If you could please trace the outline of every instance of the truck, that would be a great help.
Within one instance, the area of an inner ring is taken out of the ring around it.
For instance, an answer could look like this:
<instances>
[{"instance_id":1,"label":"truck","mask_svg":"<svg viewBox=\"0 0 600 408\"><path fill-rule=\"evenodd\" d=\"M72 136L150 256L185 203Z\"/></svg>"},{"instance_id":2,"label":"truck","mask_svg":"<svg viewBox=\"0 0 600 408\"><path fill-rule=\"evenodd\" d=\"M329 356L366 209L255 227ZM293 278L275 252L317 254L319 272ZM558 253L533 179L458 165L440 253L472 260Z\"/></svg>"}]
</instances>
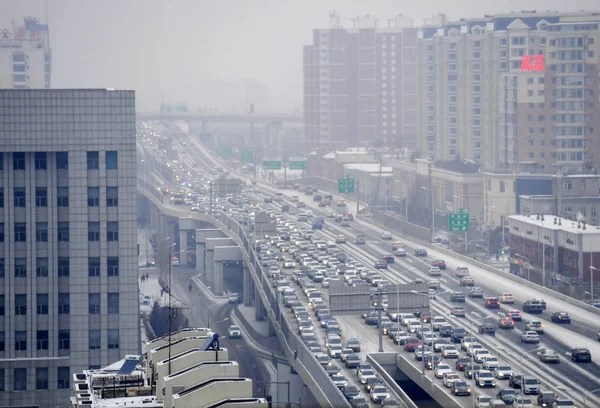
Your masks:
<instances>
[{"instance_id":1,"label":"truck","mask_svg":"<svg viewBox=\"0 0 600 408\"><path fill-rule=\"evenodd\" d=\"M185 194L183 191L179 191L177 192L172 194L171 200L173 205L184 205L185 203Z\"/></svg>"}]
</instances>

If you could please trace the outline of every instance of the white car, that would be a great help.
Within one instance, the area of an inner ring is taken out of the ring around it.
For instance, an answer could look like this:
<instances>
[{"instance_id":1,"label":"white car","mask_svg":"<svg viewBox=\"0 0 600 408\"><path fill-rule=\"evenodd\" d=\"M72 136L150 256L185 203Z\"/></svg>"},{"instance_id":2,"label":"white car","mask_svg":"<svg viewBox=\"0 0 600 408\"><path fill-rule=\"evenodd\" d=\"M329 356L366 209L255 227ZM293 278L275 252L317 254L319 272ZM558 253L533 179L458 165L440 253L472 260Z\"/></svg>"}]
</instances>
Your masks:
<instances>
[{"instance_id":1,"label":"white car","mask_svg":"<svg viewBox=\"0 0 600 408\"><path fill-rule=\"evenodd\" d=\"M475 361L479 363L483 363L484 359L489 356L491 356L491 353L486 349L476 349L473 355L474 362Z\"/></svg>"},{"instance_id":2,"label":"white car","mask_svg":"<svg viewBox=\"0 0 600 408\"><path fill-rule=\"evenodd\" d=\"M444 374L449 373L455 371L448 364L440 363L435 368L434 373L435 377L440 379L443 378Z\"/></svg>"},{"instance_id":3,"label":"white car","mask_svg":"<svg viewBox=\"0 0 600 408\"><path fill-rule=\"evenodd\" d=\"M442 349L442 353L441 353L443 358L458 358L459 354L458 351L454 345L447 345Z\"/></svg>"},{"instance_id":4,"label":"white car","mask_svg":"<svg viewBox=\"0 0 600 408\"><path fill-rule=\"evenodd\" d=\"M228 331L228 337L231 338L240 338L242 337L241 333L241 329L239 326L235 325L230 325Z\"/></svg>"},{"instance_id":5,"label":"white car","mask_svg":"<svg viewBox=\"0 0 600 408\"><path fill-rule=\"evenodd\" d=\"M432 288L428 289L428 295L430 300L432 300L436 299L436 294L435 289L430 289Z\"/></svg>"},{"instance_id":6,"label":"white car","mask_svg":"<svg viewBox=\"0 0 600 408\"><path fill-rule=\"evenodd\" d=\"M436 316L432 318L431 323L434 331L438 331L440 327L446 324L448 324L447 320L444 317L440 316Z\"/></svg>"},{"instance_id":7,"label":"white car","mask_svg":"<svg viewBox=\"0 0 600 408\"><path fill-rule=\"evenodd\" d=\"M437 279L430 279L428 282L428 287L431 289L440 289L441 285L440 281Z\"/></svg>"},{"instance_id":8,"label":"white car","mask_svg":"<svg viewBox=\"0 0 600 408\"><path fill-rule=\"evenodd\" d=\"M370 397L371 401L376 402L381 402L386 399L390 397L390 395L386 387L382 385L376 385L371 389L370 393Z\"/></svg>"},{"instance_id":9,"label":"white car","mask_svg":"<svg viewBox=\"0 0 600 408\"><path fill-rule=\"evenodd\" d=\"M500 360L497 357L493 356L489 356L484 358L483 362L482 366L483 364L484 369L491 371L495 370L496 367L500 364Z\"/></svg>"},{"instance_id":10,"label":"white car","mask_svg":"<svg viewBox=\"0 0 600 408\"><path fill-rule=\"evenodd\" d=\"M372 378L376 377L376 376L375 372L371 369L362 369L358 375L358 379L360 384L366 384L368 379L368 378Z\"/></svg>"},{"instance_id":11,"label":"white car","mask_svg":"<svg viewBox=\"0 0 600 408\"><path fill-rule=\"evenodd\" d=\"M399 257L403 257L407 256L407 253L405 249L403 248L398 248L394 253L395 255Z\"/></svg>"},{"instance_id":12,"label":"white car","mask_svg":"<svg viewBox=\"0 0 600 408\"><path fill-rule=\"evenodd\" d=\"M458 373L456 372L448 372L450 373L445 373L443 376L443 383L445 387L450 388L452 387L454 381L459 381L460 377Z\"/></svg>"},{"instance_id":13,"label":"white car","mask_svg":"<svg viewBox=\"0 0 600 408\"><path fill-rule=\"evenodd\" d=\"M504 365L506 364L502 363L497 366L493 372L494 377L498 379L504 380L509 378L513 372L513 371L509 365Z\"/></svg>"},{"instance_id":14,"label":"white car","mask_svg":"<svg viewBox=\"0 0 600 408\"><path fill-rule=\"evenodd\" d=\"M535 331L525 331L521 336L521 342L526 343L536 343L536 344L540 342L539 334Z\"/></svg>"},{"instance_id":15,"label":"white car","mask_svg":"<svg viewBox=\"0 0 600 408\"><path fill-rule=\"evenodd\" d=\"M431 266L428 273L430 277L431 276L441 276L441 271L439 267L435 266Z\"/></svg>"},{"instance_id":16,"label":"white car","mask_svg":"<svg viewBox=\"0 0 600 408\"><path fill-rule=\"evenodd\" d=\"M515 302L514 296L510 293L502 293L502 294L499 298L500 302L506 304L514 304Z\"/></svg>"},{"instance_id":17,"label":"white car","mask_svg":"<svg viewBox=\"0 0 600 408\"><path fill-rule=\"evenodd\" d=\"M475 352L480 349L481 349L485 348L479 343L475 342L468 345L466 352L469 357L474 357Z\"/></svg>"},{"instance_id":18,"label":"white car","mask_svg":"<svg viewBox=\"0 0 600 408\"><path fill-rule=\"evenodd\" d=\"M381 239L387 240L391 240L392 238L392 233L388 231L383 231L381 235Z\"/></svg>"},{"instance_id":19,"label":"white car","mask_svg":"<svg viewBox=\"0 0 600 408\"><path fill-rule=\"evenodd\" d=\"M514 407L525 408L534 408L533 400L529 397L524 397L518 396L514 403L513 404Z\"/></svg>"},{"instance_id":20,"label":"white car","mask_svg":"<svg viewBox=\"0 0 600 408\"><path fill-rule=\"evenodd\" d=\"M475 407L478 408L487 408L491 407L492 397L485 395L481 395L476 397Z\"/></svg>"}]
</instances>

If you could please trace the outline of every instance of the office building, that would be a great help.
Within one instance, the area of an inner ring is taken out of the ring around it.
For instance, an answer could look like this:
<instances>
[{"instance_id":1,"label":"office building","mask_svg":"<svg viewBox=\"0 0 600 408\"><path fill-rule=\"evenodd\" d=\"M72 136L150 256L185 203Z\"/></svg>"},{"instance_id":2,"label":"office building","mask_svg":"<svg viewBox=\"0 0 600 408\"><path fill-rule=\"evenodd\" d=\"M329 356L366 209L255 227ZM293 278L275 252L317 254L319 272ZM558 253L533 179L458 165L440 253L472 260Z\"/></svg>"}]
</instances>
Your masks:
<instances>
[{"instance_id":1,"label":"office building","mask_svg":"<svg viewBox=\"0 0 600 408\"><path fill-rule=\"evenodd\" d=\"M51 54L48 24L40 24L35 17L25 17L23 25L19 25L13 20L12 27L0 27L0 88L28 89L33 88L50 88L51 80Z\"/></svg>"},{"instance_id":2,"label":"office building","mask_svg":"<svg viewBox=\"0 0 600 408\"><path fill-rule=\"evenodd\" d=\"M525 169L530 169L533 159L542 161L542 169L555 163L562 164L582 163L584 155L574 151L582 144L577 141L559 142L559 149L552 140L563 133L566 140L572 138L571 132L583 132L583 127L573 130L570 121L583 118L583 110L567 104L578 100L587 110L596 109L591 97L598 92L597 52L588 47L597 47L597 24L600 14L588 12L569 13L524 11L523 12L485 16L481 18L450 21L441 16L420 30L418 44L418 109L419 148L423 154L436 160L471 159L481 163L488 169L517 169L520 160ZM523 146L536 147L535 151L524 150ZM584 67L588 80L581 79L582 73ZM582 100L584 94L590 99Z\"/></svg>"},{"instance_id":3,"label":"office building","mask_svg":"<svg viewBox=\"0 0 600 408\"><path fill-rule=\"evenodd\" d=\"M71 374L85 369L105 366L127 354L140 354L138 289L135 100L133 91L91 89L31 90L4 90L0 92L0 406L28 406L55 407L68 405Z\"/></svg>"},{"instance_id":4,"label":"office building","mask_svg":"<svg viewBox=\"0 0 600 408\"><path fill-rule=\"evenodd\" d=\"M387 148L416 147L416 103L417 99L416 78L416 42L418 29L413 27L412 18L398 16L383 23L370 16L353 19L354 28L344 28L340 22L340 17L331 13L329 29L317 29L313 31L313 44L304 46L304 121L307 152L320 148L342 150L349 147L382 145Z\"/></svg>"}]
</instances>

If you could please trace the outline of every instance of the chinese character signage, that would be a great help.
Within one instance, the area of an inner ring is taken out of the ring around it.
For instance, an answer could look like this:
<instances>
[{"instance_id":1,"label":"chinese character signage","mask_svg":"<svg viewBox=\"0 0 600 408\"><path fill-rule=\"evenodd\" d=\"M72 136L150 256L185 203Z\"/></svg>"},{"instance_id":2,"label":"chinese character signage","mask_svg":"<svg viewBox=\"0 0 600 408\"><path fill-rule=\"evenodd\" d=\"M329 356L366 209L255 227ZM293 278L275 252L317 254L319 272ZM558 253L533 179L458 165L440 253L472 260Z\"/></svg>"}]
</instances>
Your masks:
<instances>
[{"instance_id":1,"label":"chinese character signage","mask_svg":"<svg viewBox=\"0 0 600 408\"><path fill-rule=\"evenodd\" d=\"M465 212L462 208L460 213L448 214L448 232L468 232L470 229L470 217L469 212Z\"/></svg>"},{"instance_id":2,"label":"chinese character signage","mask_svg":"<svg viewBox=\"0 0 600 408\"><path fill-rule=\"evenodd\" d=\"M537 55L528 55L522 56L521 65L521 72L541 72L545 71L545 67L544 56L542 53Z\"/></svg>"}]
</instances>

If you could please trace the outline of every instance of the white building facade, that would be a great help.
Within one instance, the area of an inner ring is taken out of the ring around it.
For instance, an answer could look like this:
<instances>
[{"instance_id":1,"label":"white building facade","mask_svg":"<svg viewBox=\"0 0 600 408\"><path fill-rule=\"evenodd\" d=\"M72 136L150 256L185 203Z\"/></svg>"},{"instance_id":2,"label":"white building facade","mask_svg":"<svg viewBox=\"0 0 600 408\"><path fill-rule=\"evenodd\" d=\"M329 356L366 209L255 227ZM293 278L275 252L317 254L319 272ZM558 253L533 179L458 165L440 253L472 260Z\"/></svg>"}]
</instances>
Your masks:
<instances>
[{"instance_id":1,"label":"white building facade","mask_svg":"<svg viewBox=\"0 0 600 408\"><path fill-rule=\"evenodd\" d=\"M135 112L134 91L101 90L5 90L0 92L0 406L36 406L45 407L68 406L71 373L104 366L126 354L138 354L140 349L138 290Z\"/></svg>"}]
</instances>

